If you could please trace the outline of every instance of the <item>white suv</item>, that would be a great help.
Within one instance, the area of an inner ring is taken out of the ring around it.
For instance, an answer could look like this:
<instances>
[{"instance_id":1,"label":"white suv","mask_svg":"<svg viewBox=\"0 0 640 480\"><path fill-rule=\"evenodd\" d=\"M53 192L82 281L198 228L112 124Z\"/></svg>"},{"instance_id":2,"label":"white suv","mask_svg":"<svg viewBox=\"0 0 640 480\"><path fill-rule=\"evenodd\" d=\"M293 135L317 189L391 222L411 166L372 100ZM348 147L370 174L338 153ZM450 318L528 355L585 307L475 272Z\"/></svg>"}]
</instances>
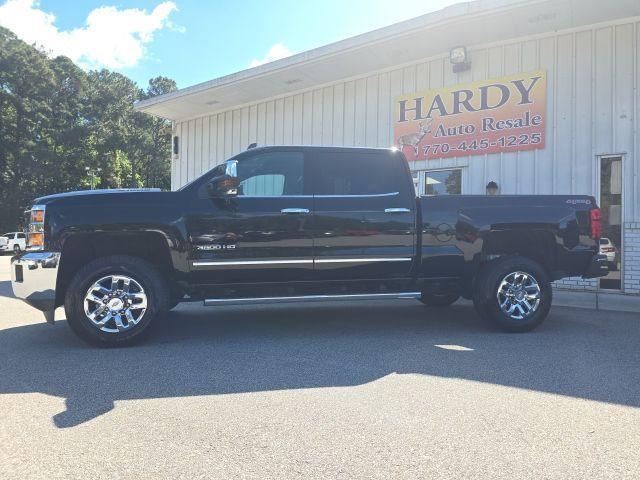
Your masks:
<instances>
[{"instance_id":1,"label":"white suv","mask_svg":"<svg viewBox=\"0 0 640 480\"><path fill-rule=\"evenodd\" d=\"M0 252L12 251L17 254L26 249L26 235L21 232L11 232L0 236Z\"/></svg>"}]
</instances>

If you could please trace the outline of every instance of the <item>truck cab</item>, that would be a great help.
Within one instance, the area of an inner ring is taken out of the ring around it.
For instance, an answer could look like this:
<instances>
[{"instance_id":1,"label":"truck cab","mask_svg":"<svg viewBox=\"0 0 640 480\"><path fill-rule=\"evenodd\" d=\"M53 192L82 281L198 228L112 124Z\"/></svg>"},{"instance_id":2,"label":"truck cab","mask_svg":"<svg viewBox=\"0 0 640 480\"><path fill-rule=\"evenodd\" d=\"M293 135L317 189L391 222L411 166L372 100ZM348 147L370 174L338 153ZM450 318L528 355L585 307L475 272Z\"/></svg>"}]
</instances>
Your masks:
<instances>
[{"instance_id":1,"label":"truck cab","mask_svg":"<svg viewBox=\"0 0 640 480\"><path fill-rule=\"evenodd\" d=\"M331 282L355 284L410 280L416 249L416 200L406 163L401 153L388 150L324 148L273 147L249 151L216 168L211 173L181 190L192 199L185 223L191 246L189 283L200 285L213 295L217 288L227 289L247 283L258 284L257 289L273 289L284 282L287 289L301 282L321 294ZM216 182L229 176L226 171L232 172L237 185L231 195L214 195Z\"/></svg>"}]
</instances>

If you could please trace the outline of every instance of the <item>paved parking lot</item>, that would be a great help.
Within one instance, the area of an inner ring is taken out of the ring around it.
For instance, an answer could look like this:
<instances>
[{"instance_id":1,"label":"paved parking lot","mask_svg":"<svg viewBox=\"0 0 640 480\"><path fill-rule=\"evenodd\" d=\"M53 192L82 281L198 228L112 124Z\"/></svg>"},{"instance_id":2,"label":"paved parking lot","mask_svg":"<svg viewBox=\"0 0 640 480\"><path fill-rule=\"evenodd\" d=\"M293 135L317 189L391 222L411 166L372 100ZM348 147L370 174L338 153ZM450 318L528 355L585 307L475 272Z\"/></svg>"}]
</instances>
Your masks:
<instances>
[{"instance_id":1,"label":"paved parking lot","mask_svg":"<svg viewBox=\"0 0 640 480\"><path fill-rule=\"evenodd\" d=\"M521 335L499 334L480 325L468 304L430 311L411 300L365 304L325 304L283 307L206 309L194 306L181 307L160 327L146 344L129 349L103 350L87 347L72 335L60 310L56 326L46 325L38 313L11 297L7 257L0 258L0 470L2 478L188 478L381 478L639 478L640 469L640 315L553 307L549 320L537 332Z\"/></svg>"}]
</instances>

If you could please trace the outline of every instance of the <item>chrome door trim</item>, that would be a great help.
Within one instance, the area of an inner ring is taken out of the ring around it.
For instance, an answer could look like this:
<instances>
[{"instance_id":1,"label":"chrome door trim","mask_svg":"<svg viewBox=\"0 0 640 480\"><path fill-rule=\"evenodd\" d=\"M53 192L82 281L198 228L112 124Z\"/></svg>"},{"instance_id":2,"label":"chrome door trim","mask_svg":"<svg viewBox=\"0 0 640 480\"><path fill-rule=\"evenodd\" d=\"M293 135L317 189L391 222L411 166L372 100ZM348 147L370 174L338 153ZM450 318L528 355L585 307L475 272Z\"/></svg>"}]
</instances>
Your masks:
<instances>
[{"instance_id":1,"label":"chrome door trim","mask_svg":"<svg viewBox=\"0 0 640 480\"><path fill-rule=\"evenodd\" d=\"M411 211L410 209L406 208L387 208L383 211L385 211L385 213L410 213Z\"/></svg>"},{"instance_id":2,"label":"chrome door trim","mask_svg":"<svg viewBox=\"0 0 640 480\"><path fill-rule=\"evenodd\" d=\"M245 261L209 261L205 260L201 261L195 261L191 264L195 267L204 266L229 266L252 265L272 265L295 264L313 264L313 259L299 259L295 260L267 260L251 261L253 260Z\"/></svg>"},{"instance_id":3,"label":"chrome door trim","mask_svg":"<svg viewBox=\"0 0 640 480\"><path fill-rule=\"evenodd\" d=\"M239 195L234 198L241 199L239 198L269 199L280 198L291 199L316 198L366 198L389 197L395 196L399 195L399 192L388 192L390 193L376 194L348 195L324 195L320 194L314 195Z\"/></svg>"},{"instance_id":4,"label":"chrome door trim","mask_svg":"<svg viewBox=\"0 0 640 480\"><path fill-rule=\"evenodd\" d=\"M399 192L388 192L390 193L377 194L373 194L351 195L314 195L315 198L367 198L386 197L395 196L399 195Z\"/></svg>"},{"instance_id":5,"label":"chrome door trim","mask_svg":"<svg viewBox=\"0 0 640 480\"><path fill-rule=\"evenodd\" d=\"M267 265L305 264L307 265L316 263L320 264L337 263L363 263L386 262L408 262L412 261L412 257L392 257L370 258L337 258L307 259L281 260L267 260L217 261L201 260L193 261L192 264L194 267L215 266Z\"/></svg>"},{"instance_id":6,"label":"chrome door trim","mask_svg":"<svg viewBox=\"0 0 640 480\"><path fill-rule=\"evenodd\" d=\"M281 214L307 214L311 211L307 208L285 208L281 209Z\"/></svg>"},{"instance_id":7,"label":"chrome door trim","mask_svg":"<svg viewBox=\"0 0 640 480\"><path fill-rule=\"evenodd\" d=\"M241 298L222 298L204 299L204 306L243 305L264 304L298 303L313 302L342 301L378 300L393 299L418 299L422 296L421 292L400 292L397 293L359 294L323 295L291 296L283 297L263 297Z\"/></svg>"},{"instance_id":8,"label":"chrome door trim","mask_svg":"<svg viewBox=\"0 0 640 480\"><path fill-rule=\"evenodd\" d=\"M361 258L324 258L316 259L315 263L325 264L328 263L358 263L381 262L409 262L413 259L409 257L391 257L371 258L363 257Z\"/></svg>"}]
</instances>

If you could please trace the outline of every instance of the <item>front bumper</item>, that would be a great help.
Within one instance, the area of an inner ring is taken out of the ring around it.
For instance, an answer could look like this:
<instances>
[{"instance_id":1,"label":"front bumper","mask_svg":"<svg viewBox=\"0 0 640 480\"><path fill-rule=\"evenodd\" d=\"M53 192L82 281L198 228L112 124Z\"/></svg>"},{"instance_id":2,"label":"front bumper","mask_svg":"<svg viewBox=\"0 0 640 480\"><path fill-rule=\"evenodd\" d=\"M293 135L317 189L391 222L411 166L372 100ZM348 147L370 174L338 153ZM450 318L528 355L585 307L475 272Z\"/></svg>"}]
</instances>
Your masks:
<instances>
[{"instance_id":1,"label":"front bumper","mask_svg":"<svg viewBox=\"0 0 640 480\"><path fill-rule=\"evenodd\" d=\"M589 265L587 272L583 276L583 278L594 278L606 276L609 272L609 262L606 255L598 254L593 257Z\"/></svg>"},{"instance_id":2,"label":"front bumper","mask_svg":"<svg viewBox=\"0 0 640 480\"><path fill-rule=\"evenodd\" d=\"M16 297L22 299L31 306L44 312L48 321L52 321L55 308L57 275L61 255L57 252L27 252L11 258L11 280L13 292Z\"/></svg>"}]
</instances>

